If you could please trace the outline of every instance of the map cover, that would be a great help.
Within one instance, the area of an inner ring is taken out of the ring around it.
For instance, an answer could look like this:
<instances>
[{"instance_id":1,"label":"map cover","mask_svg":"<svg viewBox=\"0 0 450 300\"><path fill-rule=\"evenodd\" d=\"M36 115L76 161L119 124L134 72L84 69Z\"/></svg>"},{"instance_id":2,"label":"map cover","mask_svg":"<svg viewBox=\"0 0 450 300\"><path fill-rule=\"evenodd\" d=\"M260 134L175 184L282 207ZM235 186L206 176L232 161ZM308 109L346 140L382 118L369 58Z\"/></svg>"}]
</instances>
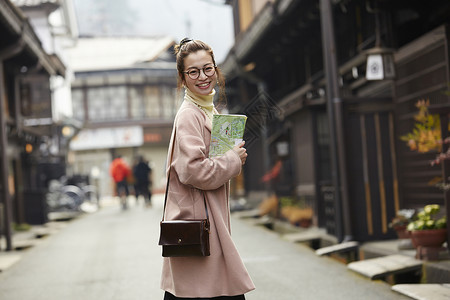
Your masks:
<instances>
[{"instance_id":1,"label":"map cover","mask_svg":"<svg viewBox=\"0 0 450 300\"><path fill-rule=\"evenodd\" d=\"M221 156L226 152L231 149L236 145L243 141L243 138L247 116L243 115L215 114L214 116L213 114L211 137L209 157L211 158Z\"/></svg>"}]
</instances>

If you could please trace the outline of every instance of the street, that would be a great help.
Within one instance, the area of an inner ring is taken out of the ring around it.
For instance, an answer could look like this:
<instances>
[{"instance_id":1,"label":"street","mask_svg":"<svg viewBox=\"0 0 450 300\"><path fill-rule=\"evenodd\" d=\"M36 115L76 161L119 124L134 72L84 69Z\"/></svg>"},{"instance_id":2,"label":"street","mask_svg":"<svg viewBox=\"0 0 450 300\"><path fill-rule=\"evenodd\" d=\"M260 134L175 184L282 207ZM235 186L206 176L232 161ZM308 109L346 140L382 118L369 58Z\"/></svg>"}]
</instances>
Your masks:
<instances>
[{"instance_id":1,"label":"street","mask_svg":"<svg viewBox=\"0 0 450 300\"><path fill-rule=\"evenodd\" d=\"M163 293L159 288L160 274L162 262L161 250L158 245L159 225L162 209L162 196L158 195L153 198L153 207L146 209L140 202L138 206L132 200L127 211L121 211L117 203L106 205L99 212L83 216L72 221L60 231L47 237L37 246L25 251L20 261L0 275L0 300L53 299L76 300L101 299L163 299ZM276 233L233 217L232 222L233 238L256 286L256 290L246 295L249 300L335 299L410 299L390 290L390 286L382 281L371 281L348 270L345 265L327 257L318 257L307 247L282 240Z\"/></svg>"}]
</instances>

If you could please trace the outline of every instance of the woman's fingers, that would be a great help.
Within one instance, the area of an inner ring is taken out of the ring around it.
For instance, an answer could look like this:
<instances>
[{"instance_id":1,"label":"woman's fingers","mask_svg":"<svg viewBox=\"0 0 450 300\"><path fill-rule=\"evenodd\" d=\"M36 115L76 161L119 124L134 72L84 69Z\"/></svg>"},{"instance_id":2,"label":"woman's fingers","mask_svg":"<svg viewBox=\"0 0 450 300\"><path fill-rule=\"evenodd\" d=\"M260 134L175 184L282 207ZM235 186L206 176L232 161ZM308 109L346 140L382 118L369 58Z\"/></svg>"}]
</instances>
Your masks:
<instances>
[{"instance_id":1,"label":"woman's fingers","mask_svg":"<svg viewBox=\"0 0 450 300\"><path fill-rule=\"evenodd\" d=\"M245 141L242 141L242 142L235 146L233 149L239 156L241 160L242 165L244 165L246 161L246 159L248 155L245 148L243 146L245 145Z\"/></svg>"}]
</instances>

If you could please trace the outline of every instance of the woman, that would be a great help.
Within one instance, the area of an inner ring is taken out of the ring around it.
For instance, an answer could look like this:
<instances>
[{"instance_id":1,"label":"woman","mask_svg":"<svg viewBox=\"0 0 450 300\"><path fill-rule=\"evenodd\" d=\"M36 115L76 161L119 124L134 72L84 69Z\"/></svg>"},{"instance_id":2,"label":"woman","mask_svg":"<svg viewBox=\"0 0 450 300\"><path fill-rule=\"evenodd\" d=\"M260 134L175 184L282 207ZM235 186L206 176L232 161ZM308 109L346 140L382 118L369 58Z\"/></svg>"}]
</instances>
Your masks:
<instances>
[{"instance_id":1,"label":"woman","mask_svg":"<svg viewBox=\"0 0 450 300\"><path fill-rule=\"evenodd\" d=\"M218 82L222 96L224 92L224 79L216 65L212 49L200 40L183 39L175 48L178 74L178 88L185 87L184 100L175 118L171 141L169 147L168 170L171 174L165 216L165 220L205 218L205 211L203 193L205 194L211 227L210 242L211 255L207 257L164 257L161 286L165 293L165 299L245 299L244 294L255 288L231 238L229 200L229 180L239 174L247 156L244 141L221 157L212 159L208 158L213 114L217 113L214 107L213 100L215 93L214 87Z\"/></svg>"}]
</instances>

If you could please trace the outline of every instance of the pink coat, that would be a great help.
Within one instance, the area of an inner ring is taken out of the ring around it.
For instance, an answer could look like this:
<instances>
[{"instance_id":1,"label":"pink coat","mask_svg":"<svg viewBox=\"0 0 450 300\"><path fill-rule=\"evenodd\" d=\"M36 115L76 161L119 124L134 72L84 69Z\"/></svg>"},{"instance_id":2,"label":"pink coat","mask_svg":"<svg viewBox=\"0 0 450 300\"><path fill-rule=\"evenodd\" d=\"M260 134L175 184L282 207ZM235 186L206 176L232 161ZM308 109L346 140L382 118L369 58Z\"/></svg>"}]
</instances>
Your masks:
<instances>
[{"instance_id":1,"label":"pink coat","mask_svg":"<svg viewBox=\"0 0 450 300\"><path fill-rule=\"evenodd\" d=\"M205 192L211 226L210 243L211 256L207 257L186 257L164 258L162 273L161 288L179 297L200 297L204 298L222 296L233 296L247 293L255 288L231 238L231 232L229 202L229 180L239 174L241 170L241 164L239 156L232 150L228 151L222 158L208 159L209 146L211 133L211 122L207 122L206 116L197 106L185 101L178 112L173 125L176 129L175 140L173 131L168 153L168 162L173 149L173 155L168 197L165 218L167 220L188 218L195 219L205 218L202 189Z\"/></svg>"}]
</instances>

